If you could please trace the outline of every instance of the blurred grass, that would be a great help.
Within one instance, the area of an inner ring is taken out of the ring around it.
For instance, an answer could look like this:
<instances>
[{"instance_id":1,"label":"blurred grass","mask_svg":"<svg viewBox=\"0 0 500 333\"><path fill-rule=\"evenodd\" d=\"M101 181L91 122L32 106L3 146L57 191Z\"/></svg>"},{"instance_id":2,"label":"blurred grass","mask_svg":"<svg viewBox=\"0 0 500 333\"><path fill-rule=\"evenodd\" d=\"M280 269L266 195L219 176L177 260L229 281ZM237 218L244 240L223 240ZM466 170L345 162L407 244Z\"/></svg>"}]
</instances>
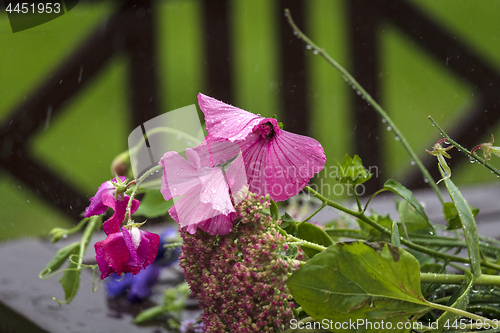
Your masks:
<instances>
[{"instance_id":1,"label":"blurred grass","mask_svg":"<svg viewBox=\"0 0 500 333\"><path fill-rule=\"evenodd\" d=\"M125 59L119 56L87 87L85 92L68 101L67 109L32 138L30 147L35 156L91 197L99 184L110 178L109 165L114 157L126 148L130 126ZM381 77L384 89L380 101L420 155L440 138L427 119L429 113L447 129L452 129L464 110L474 102L474 89L458 79L392 26L381 26ZM44 79L112 10L111 2L88 4L81 3L68 14L38 27L12 35L5 12L0 13L0 122L6 118L9 111ZM277 21L283 18L269 0L231 0L231 39L234 44L233 58L235 105L264 116L279 115ZM202 12L201 0L157 2L158 32L158 66L161 107L164 112L198 102L195 95L206 88L206 61L201 51L206 40L202 29ZM352 143L352 119L348 112L350 92L340 75L323 60L305 50L310 68L308 83L312 113L312 135L322 143L328 158L327 168L333 166L333 159L341 160L345 153L354 154ZM500 68L500 48L497 40L500 24L495 15L500 9L500 3L459 0L413 0L417 4L481 53L495 67ZM31 235L43 235L54 226L70 224L65 217L44 203L22 184L6 174L0 174L0 240ZM343 65L348 68L346 16L343 0L312 0L306 2L307 25L305 29L315 41ZM381 137L373 139L382 141L384 164L379 167L380 177L402 180L411 166L409 158L391 132L383 131ZM461 184L498 181L489 172L476 165L452 165L455 181ZM326 184L334 184L334 179L329 177L321 180ZM477 142L489 140L489 132ZM381 122L373 126L386 127Z\"/></svg>"}]
</instances>

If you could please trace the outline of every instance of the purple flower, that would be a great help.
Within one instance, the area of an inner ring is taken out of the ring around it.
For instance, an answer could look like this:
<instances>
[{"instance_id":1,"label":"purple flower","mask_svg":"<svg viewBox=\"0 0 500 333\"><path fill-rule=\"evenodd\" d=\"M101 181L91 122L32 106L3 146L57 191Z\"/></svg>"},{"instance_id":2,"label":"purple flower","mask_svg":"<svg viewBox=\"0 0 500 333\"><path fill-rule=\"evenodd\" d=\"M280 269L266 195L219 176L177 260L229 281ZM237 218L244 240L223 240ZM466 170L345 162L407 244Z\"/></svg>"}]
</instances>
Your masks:
<instances>
[{"instance_id":1,"label":"purple flower","mask_svg":"<svg viewBox=\"0 0 500 333\"><path fill-rule=\"evenodd\" d=\"M111 274L109 279L106 280L106 288L108 296L115 297L123 294L127 294L127 299L131 302L137 302L150 296L152 286L157 282L161 267L153 263L142 270L135 276L131 273L127 273L122 277L114 273Z\"/></svg>"},{"instance_id":2,"label":"purple flower","mask_svg":"<svg viewBox=\"0 0 500 333\"><path fill-rule=\"evenodd\" d=\"M234 208L231 196L237 194L239 190L245 189L246 179L241 157L238 146L227 142L219 142L211 143L205 142L193 149L186 149L187 161L175 151L167 152L160 161L163 169L161 192L165 200L180 197L169 211L172 218L182 227L187 227L188 233L194 233L198 227L213 235L222 235L227 234L231 231L233 226L232 222L236 217L236 212Z\"/></svg>"},{"instance_id":3,"label":"purple flower","mask_svg":"<svg viewBox=\"0 0 500 333\"><path fill-rule=\"evenodd\" d=\"M131 273L135 275L148 266L155 260L159 245L159 235L141 230L133 226L130 230L122 226L121 231L109 234L104 241L100 241L95 244L96 258L101 274L101 280L113 273L120 275L123 273Z\"/></svg>"},{"instance_id":4,"label":"purple flower","mask_svg":"<svg viewBox=\"0 0 500 333\"><path fill-rule=\"evenodd\" d=\"M116 177L109 181L102 183L94 197L90 198L90 205L85 209L84 217L88 217L105 213L108 207L114 210L114 214L103 224L103 230L107 235L118 232L120 231L120 227L125 217L127 204L128 204L130 197L124 193L116 193L117 188L114 184L118 183ZM132 214L139 208L140 202L134 198L131 207L131 212ZM127 178L123 176L119 176L119 183L123 183Z\"/></svg>"},{"instance_id":5,"label":"purple flower","mask_svg":"<svg viewBox=\"0 0 500 333\"><path fill-rule=\"evenodd\" d=\"M200 108L204 112L208 135L206 141L218 141L225 140L238 144L241 150L245 166L250 191L260 195L270 194L271 198L280 201L285 200L295 195L304 188L312 177L324 167L326 159L321 143L312 138L295 134L282 130L274 118L264 118L199 93L198 97Z\"/></svg>"}]
</instances>

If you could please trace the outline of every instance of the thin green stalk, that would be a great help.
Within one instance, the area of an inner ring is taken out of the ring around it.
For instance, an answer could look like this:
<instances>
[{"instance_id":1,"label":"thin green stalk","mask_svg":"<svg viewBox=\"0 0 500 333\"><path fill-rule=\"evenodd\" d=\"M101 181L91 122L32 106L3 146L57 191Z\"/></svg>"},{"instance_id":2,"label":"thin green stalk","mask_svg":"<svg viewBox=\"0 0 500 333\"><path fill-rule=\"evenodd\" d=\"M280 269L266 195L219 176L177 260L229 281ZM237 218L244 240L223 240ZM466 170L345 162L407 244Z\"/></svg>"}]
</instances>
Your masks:
<instances>
[{"instance_id":1,"label":"thin green stalk","mask_svg":"<svg viewBox=\"0 0 500 333\"><path fill-rule=\"evenodd\" d=\"M323 196L308 186L305 187L305 188L323 202L332 207L355 217L361 220L387 236L391 238L391 231L388 229L382 226L375 221L366 216L363 212L357 212L347 208ZM425 253L437 258L446 259L450 260L450 261L466 263L470 264L470 260L466 258L455 256L450 255L433 250L427 248L414 243L413 242L402 237L400 237L401 243L410 248L420 252ZM490 268L500 271L500 265L495 264L487 261L481 261L481 265Z\"/></svg>"},{"instance_id":2,"label":"thin green stalk","mask_svg":"<svg viewBox=\"0 0 500 333\"><path fill-rule=\"evenodd\" d=\"M388 126L390 126L395 135L399 138L402 145L421 171L424 176L429 182L429 184L433 189L441 202L444 203L444 200L440 191L431 175L414 151L413 151L408 142L401 132L383 109L359 83L354 78L351 74L338 63L327 53L323 49L319 47L300 30L294 22L289 10L285 8L285 15L287 18L289 23L299 38L309 45L310 45L313 50L319 54L330 64L342 74L346 80L350 83L353 88L357 89L369 104L371 104L376 111L386 120Z\"/></svg>"},{"instance_id":3,"label":"thin green stalk","mask_svg":"<svg viewBox=\"0 0 500 333\"><path fill-rule=\"evenodd\" d=\"M492 165L488 163L483 159L477 155L473 154L468 150L452 139L449 136L435 121L430 115L428 118L432 123L438 130L444 138L446 138L449 143L465 154L470 158L473 159L482 164L489 169L498 176L500 176L500 171L492 166Z\"/></svg>"},{"instance_id":4,"label":"thin green stalk","mask_svg":"<svg viewBox=\"0 0 500 333\"><path fill-rule=\"evenodd\" d=\"M306 222L312 218L314 216L326 206L326 203L323 203L319 208L315 210L312 214L300 223L299 225Z\"/></svg>"},{"instance_id":5,"label":"thin green stalk","mask_svg":"<svg viewBox=\"0 0 500 333\"><path fill-rule=\"evenodd\" d=\"M420 273L420 281L423 283L448 284L461 284L466 279L465 275L451 274L422 273ZM483 274L473 279L473 285L478 286L500 286L500 276L494 275Z\"/></svg>"},{"instance_id":6,"label":"thin green stalk","mask_svg":"<svg viewBox=\"0 0 500 333\"><path fill-rule=\"evenodd\" d=\"M138 178L135 184L135 186L131 194L130 193L130 198L127 205L126 211L127 215L126 218L127 220L131 219L131 206L134 198L142 182L154 172L162 170L162 165L158 165L144 172L142 176Z\"/></svg>"},{"instance_id":7,"label":"thin green stalk","mask_svg":"<svg viewBox=\"0 0 500 333\"><path fill-rule=\"evenodd\" d=\"M288 238L289 238L295 242L297 242L298 245L316 250L321 251L327 250L325 249L327 248L321 245L304 240L291 235L281 228L277 226L276 227L278 231L278 232Z\"/></svg>"}]
</instances>

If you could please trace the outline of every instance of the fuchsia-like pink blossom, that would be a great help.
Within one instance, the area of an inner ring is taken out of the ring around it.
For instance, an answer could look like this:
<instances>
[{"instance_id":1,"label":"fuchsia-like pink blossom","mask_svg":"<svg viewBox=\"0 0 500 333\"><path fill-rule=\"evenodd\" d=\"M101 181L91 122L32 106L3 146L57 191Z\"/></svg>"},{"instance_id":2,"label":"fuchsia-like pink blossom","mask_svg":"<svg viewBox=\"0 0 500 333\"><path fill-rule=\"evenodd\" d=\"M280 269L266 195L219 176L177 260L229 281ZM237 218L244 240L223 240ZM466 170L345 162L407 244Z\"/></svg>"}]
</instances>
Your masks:
<instances>
[{"instance_id":1,"label":"fuchsia-like pink blossom","mask_svg":"<svg viewBox=\"0 0 500 333\"><path fill-rule=\"evenodd\" d=\"M117 193L117 186L123 183L127 178L123 176L119 176L119 182L116 177L111 180L101 184L94 197L90 198L90 205L85 209L84 217L88 217L105 213L108 207L112 208L114 210L114 214L103 224L103 229L107 235L119 231L121 225L125 217L127 204L128 204L130 197L124 193ZM134 198L131 207L131 212L132 214L139 208L140 202Z\"/></svg>"},{"instance_id":2,"label":"fuchsia-like pink blossom","mask_svg":"<svg viewBox=\"0 0 500 333\"><path fill-rule=\"evenodd\" d=\"M94 246L96 253L96 258L101 274L101 280L113 273L120 275L123 273L131 273L135 275L148 266L155 260L157 254L159 243L159 236L156 234L140 230L136 226L129 229L122 227L120 231L109 234L105 240L97 242Z\"/></svg>"},{"instance_id":3,"label":"fuchsia-like pink blossom","mask_svg":"<svg viewBox=\"0 0 500 333\"><path fill-rule=\"evenodd\" d=\"M238 146L227 142L204 143L193 149L186 149L187 161L175 151L166 152L160 161L163 168L161 191L165 200L180 197L169 211L170 215L182 227L187 227L187 232L194 233L198 227L212 235L224 235L229 233L233 226L232 222L237 216L230 196L243 189L246 183L246 177L240 170L244 170Z\"/></svg>"},{"instance_id":4,"label":"fuchsia-like pink blossom","mask_svg":"<svg viewBox=\"0 0 500 333\"><path fill-rule=\"evenodd\" d=\"M295 195L305 187L313 176L323 168L326 160L323 148L319 142L312 138L295 134L282 130L274 118L264 118L199 93L198 98L200 107L204 114L208 134L206 141L210 142L226 140L238 144L241 150L243 158L250 191L262 195L270 194L271 198L278 201L285 200Z\"/></svg>"}]
</instances>

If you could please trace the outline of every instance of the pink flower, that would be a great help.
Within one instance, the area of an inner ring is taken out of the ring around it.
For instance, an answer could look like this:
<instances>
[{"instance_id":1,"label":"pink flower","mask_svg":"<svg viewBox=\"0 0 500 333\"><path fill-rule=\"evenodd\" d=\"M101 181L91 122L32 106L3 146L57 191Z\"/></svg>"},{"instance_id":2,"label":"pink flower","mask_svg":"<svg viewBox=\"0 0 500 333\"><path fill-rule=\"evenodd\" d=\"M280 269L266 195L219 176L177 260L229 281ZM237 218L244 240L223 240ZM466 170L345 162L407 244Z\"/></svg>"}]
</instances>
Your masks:
<instances>
[{"instance_id":1,"label":"pink flower","mask_svg":"<svg viewBox=\"0 0 500 333\"><path fill-rule=\"evenodd\" d=\"M159 236L156 234L140 230L136 227L132 227L130 231L123 226L120 231L109 234L104 241L100 241L95 244L96 258L101 274L101 280L113 273L120 275L123 273L131 273L135 275L148 266L155 260L157 254L159 243Z\"/></svg>"},{"instance_id":2,"label":"pink flower","mask_svg":"<svg viewBox=\"0 0 500 333\"><path fill-rule=\"evenodd\" d=\"M165 153L160 162L163 168L161 192L165 200L180 197L169 211L172 218L182 227L186 227L189 233L195 233L198 227L212 235L224 235L229 233L233 226L232 222L237 216L230 196L245 188L246 182L242 160L238 146L227 142L221 142L209 143L205 142L193 149L186 149L187 161L175 151Z\"/></svg>"},{"instance_id":3,"label":"pink flower","mask_svg":"<svg viewBox=\"0 0 500 333\"><path fill-rule=\"evenodd\" d=\"M242 153L249 185L249 190L260 195L270 194L271 198L278 201L285 200L295 195L302 190L316 173L323 169L326 159L321 143L312 138L295 134L281 130L275 118L264 118L199 93L198 97L200 108L204 113L208 134L206 141L218 141L225 140L238 144Z\"/></svg>"},{"instance_id":4,"label":"pink flower","mask_svg":"<svg viewBox=\"0 0 500 333\"><path fill-rule=\"evenodd\" d=\"M88 217L105 213L108 207L113 209L114 213L108 220L104 222L103 227L104 232L108 235L119 231L125 217L126 209L130 197L124 193L116 193L117 188L114 184L119 185L118 183L123 183L127 178L123 176L119 176L119 182L117 181L116 177L109 181L102 183L94 197L90 198L90 205L85 209L84 217ZM131 212L132 214L139 208L140 202L134 198L131 207Z\"/></svg>"}]
</instances>

